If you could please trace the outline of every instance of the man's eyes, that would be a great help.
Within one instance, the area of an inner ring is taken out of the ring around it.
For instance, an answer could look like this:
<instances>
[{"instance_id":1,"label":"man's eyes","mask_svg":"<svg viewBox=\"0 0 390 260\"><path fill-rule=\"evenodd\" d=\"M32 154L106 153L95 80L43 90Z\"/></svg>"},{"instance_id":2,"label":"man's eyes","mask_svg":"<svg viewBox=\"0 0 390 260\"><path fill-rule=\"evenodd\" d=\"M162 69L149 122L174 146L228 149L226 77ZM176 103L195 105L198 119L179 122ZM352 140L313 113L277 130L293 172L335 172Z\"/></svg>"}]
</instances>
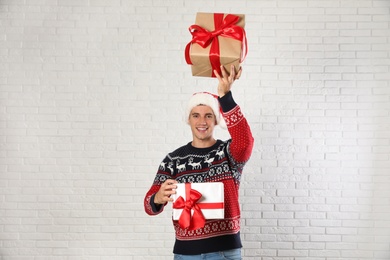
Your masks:
<instances>
[{"instance_id":1,"label":"man's eyes","mask_svg":"<svg viewBox=\"0 0 390 260\"><path fill-rule=\"evenodd\" d=\"M213 119L213 115L212 114L208 114L204 116L209 119ZM194 118L198 118L201 116L198 114L192 114L192 117Z\"/></svg>"}]
</instances>

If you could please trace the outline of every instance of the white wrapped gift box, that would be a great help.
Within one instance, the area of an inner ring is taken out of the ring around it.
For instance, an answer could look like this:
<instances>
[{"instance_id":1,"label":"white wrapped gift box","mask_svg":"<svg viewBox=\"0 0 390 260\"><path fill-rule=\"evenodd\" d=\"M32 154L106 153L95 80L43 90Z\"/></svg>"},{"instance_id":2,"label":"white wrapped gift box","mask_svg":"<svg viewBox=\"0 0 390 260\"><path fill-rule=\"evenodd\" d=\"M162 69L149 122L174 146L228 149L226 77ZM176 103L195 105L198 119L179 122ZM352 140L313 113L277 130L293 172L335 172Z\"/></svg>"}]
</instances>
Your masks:
<instances>
[{"instance_id":1,"label":"white wrapped gift box","mask_svg":"<svg viewBox=\"0 0 390 260\"><path fill-rule=\"evenodd\" d=\"M189 194L190 188L198 191L202 196L196 203L200 208L202 212L205 219L224 219L224 186L222 182L209 182L207 183L181 183L177 184L176 194L173 194L174 204L178 198L181 197L186 201ZM179 220L182 213L183 209L177 209L173 208L173 220ZM193 210L191 210L192 214L193 216Z\"/></svg>"}]
</instances>

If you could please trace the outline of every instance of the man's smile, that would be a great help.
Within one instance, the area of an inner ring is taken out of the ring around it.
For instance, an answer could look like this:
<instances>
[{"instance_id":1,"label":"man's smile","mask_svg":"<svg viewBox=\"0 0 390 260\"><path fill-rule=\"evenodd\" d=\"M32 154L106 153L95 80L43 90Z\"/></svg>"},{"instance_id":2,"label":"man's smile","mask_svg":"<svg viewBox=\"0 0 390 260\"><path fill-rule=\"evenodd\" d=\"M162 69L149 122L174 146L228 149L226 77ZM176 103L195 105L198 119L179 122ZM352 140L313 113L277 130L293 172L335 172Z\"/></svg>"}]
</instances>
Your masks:
<instances>
[{"instance_id":1,"label":"man's smile","mask_svg":"<svg viewBox=\"0 0 390 260\"><path fill-rule=\"evenodd\" d=\"M196 127L197 130L201 132L204 132L208 130L208 127L207 127L201 126L203 127Z\"/></svg>"}]
</instances>

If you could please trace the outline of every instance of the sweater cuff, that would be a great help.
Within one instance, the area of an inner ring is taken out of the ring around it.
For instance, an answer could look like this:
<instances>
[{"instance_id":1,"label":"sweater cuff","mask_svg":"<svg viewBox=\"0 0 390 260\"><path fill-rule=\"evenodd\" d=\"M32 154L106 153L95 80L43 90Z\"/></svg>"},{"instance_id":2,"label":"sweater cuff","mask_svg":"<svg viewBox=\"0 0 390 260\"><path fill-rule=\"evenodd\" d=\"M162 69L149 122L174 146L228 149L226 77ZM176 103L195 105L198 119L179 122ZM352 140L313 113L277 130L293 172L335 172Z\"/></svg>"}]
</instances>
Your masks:
<instances>
[{"instance_id":1,"label":"sweater cuff","mask_svg":"<svg viewBox=\"0 0 390 260\"><path fill-rule=\"evenodd\" d=\"M222 97L218 97L218 100L221 106L222 110L224 113L228 112L233 109L233 108L237 106L237 105L233 98L232 93L230 90L228 93L227 93Z\"/></svg>"},{"instance_id":2,"label":"sweater cuff","mask_svg":"<svg viewBox=\"0 0 390 260\"><path fill-rule=\"evenodd\" d=\"M154 194L151 196L150 203L151 207L153 212L156 213L160 212L162 209L163 205L161 204L155 204L154 202L154 198L156 194Z\"/></svg>"}]
</instances>

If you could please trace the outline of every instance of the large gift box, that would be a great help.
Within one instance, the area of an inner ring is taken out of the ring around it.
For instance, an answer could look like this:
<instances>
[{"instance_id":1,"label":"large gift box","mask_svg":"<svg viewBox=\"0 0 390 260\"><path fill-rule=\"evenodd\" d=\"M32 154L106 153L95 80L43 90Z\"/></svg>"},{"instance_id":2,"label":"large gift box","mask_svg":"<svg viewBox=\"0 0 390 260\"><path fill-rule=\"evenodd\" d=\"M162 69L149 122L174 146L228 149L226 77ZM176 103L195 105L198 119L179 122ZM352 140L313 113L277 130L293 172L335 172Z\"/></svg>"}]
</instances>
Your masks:
<instances>
[{"instance_id":1,"label":"large gift box","mask_svg":"<svg viewBox=\"0 0 390 260\"><path fill-rule=\"evenodd\" d=\"M176 194L172 195L173 201L173 220L178 220L180 225L183 229L187 228L193 230L204 227L205 219L224 219L224 186L222 182L211 182L209 183L181 183L177 184Z\"/></svg>"},{"instance_id":2,"label":"large gift box","mask_svg":"<svg viewBox=\"0 0 390 260\"><path fill-rule=\"evenodd\" d=\"M195 24L190 26L189 30L192 35L192 39L187 45L185 51L185 56L187 64L191 64L192 71L192 75L196 76L215 77L213 70L215 69L221 76L221 71L220 67L222 64L229 73L232 64L234 65L237 72L247 53L247 42L244 28L245 22L245 15L241 14L206 13L199 12L196 16Z\"/></svg>"}]
</instances>

